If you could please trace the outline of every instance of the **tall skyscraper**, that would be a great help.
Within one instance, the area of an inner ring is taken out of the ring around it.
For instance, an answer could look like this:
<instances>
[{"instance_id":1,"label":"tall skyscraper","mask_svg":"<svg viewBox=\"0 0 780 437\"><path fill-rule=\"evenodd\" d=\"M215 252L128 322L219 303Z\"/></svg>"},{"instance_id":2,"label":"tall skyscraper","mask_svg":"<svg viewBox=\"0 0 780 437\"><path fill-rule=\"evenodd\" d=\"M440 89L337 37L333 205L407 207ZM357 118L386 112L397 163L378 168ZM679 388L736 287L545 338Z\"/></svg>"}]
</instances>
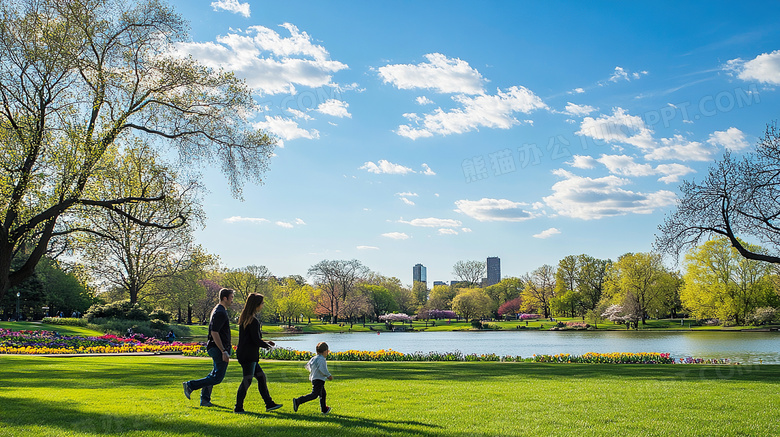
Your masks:
<instances>
[{"instance_id":1,"label":"tall skyscraper","mask_svg":"<svg viewBox=\"0 0 780 437\"><path fill-rule=\"evenodd\" d=\"M413 266L413 282L423 282L427 284L427 271L426 267L419 263Z\"/></svg>"},{"instance_id":2,"label":"tall skyscraper","mask_svg":"<svg viewBox=\"0 0 780 437\"><path fill-rule=\"evenodd\" d=\"M501 281L500 263L500 259L497 257L487 257L487 286L495 285Z\"/></svg>"}]
</instances>

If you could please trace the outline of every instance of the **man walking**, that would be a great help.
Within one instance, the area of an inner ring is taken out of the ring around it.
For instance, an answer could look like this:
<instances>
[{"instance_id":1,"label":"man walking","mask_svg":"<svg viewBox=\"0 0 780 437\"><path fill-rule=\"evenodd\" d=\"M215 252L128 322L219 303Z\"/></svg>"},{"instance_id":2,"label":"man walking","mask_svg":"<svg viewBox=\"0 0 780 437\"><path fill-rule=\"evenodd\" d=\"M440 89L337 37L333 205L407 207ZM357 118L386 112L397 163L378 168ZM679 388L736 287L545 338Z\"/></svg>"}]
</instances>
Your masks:
<instances>
[{"instance_id":1,"label":"man walking","mask_svg":"<svg viewBox=\"0 0 780 437\"><path fill-rule=\"evenodd\" d=\"M213 310L210 318L207 348L207 352L213 361L213 369L207 376L201 379L183 382L184 395L189 399L192 391L201 389L200 406L212 407L211 399L212 387L222 381L225 376L232 350L229 320L227 309L233 302L234 293L232 289L222 288L219 293L220 302Z\"/></svg>"}]
</instances>

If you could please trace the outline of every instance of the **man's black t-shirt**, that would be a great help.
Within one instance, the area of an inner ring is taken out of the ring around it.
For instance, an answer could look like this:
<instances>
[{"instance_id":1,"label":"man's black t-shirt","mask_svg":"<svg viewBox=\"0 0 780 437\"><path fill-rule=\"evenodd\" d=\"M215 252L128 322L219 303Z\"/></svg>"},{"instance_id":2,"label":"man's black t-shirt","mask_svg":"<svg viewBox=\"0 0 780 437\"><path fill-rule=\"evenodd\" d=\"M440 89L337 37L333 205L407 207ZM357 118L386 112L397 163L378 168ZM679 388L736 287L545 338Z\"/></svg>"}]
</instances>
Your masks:
<instances>
[{"instance_id":1,"label":"man's black t-shirt","mask_svg":"<svg viewBox=\"0 0 780 437\"><path fill-rule=\"evenodd\" d=\"M227 311L223 305L219 304L214 309L210 318L208 338L207 349L217 346L212 337L212 331L218 332L222 343L223 348L232 354L231 341L231 335L229 323L229 317Z\"/></svg>"}]
</instances>

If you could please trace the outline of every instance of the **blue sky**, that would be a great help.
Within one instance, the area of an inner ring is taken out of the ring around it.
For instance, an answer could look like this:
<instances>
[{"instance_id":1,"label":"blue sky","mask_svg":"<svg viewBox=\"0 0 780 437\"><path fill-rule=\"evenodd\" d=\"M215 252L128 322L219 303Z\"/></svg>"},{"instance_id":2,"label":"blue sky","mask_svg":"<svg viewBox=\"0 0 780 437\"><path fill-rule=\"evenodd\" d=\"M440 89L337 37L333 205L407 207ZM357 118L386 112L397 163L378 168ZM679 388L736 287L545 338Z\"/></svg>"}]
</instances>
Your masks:
<instances>
[{"instance_id":1,"label":"blue sky","mask_svg":"<svg viewBox=\"0 0 780 437\"><path fill-rule=\"evenodd\" d=\"M452 266L458 261L500 256L503 276L519 276L544 264L556 264L563 256L584 253L613 260L625 252L649 251L658 225L673 207L681 180L701 179L710 163L728 148L738 155L750 151L768 123L778 119L780 84L780 3L671 2L349 1L308 1L174 0L170 2L191 24L192 41L177 48L209 65L234 71L255 89L258 108L254 123L280 137L264 186L246 185L243 201L231 198L225 179L216 171L205 172L207 226L196 234L197 241L230 268L265 264L275 275L305 274L309 267L324 259L359 259L372 270L411 283L413 265L420 262L428 268L428 281L453 279Z\"/></svg>"}]
</instances>

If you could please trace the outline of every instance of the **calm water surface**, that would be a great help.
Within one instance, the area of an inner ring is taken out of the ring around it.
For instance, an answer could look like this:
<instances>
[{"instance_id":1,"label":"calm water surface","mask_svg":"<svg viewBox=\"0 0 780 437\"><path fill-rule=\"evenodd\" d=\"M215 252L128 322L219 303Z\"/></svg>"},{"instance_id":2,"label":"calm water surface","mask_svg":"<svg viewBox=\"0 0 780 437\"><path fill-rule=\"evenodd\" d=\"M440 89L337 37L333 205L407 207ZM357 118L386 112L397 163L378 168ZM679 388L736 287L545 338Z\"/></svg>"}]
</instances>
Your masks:
<instances>
[{"instance_id":1,"label":"calm water surface","mask_svg":"<svg viewBox=\"0 0 780 437\"><path fill-rule=\"evenodd\" d=\"M319 341L326 341L332 351L392 349L403 353L422 352L448 352L459 351L463 353L510 355L528 357L538 354L554 354L565 353L580 355L589 352L605 353L614 352L653 352L670 353L673 358L691 357L728 359L745 364L762 363L780 364L780 332L768 332L669 331L663 332L634 331L485 331L481 332L384 332L378 335L374 333L348 333L296 334L273 336L278 346L299 350L312 350Z\"/></svg>"}]
</instances>

